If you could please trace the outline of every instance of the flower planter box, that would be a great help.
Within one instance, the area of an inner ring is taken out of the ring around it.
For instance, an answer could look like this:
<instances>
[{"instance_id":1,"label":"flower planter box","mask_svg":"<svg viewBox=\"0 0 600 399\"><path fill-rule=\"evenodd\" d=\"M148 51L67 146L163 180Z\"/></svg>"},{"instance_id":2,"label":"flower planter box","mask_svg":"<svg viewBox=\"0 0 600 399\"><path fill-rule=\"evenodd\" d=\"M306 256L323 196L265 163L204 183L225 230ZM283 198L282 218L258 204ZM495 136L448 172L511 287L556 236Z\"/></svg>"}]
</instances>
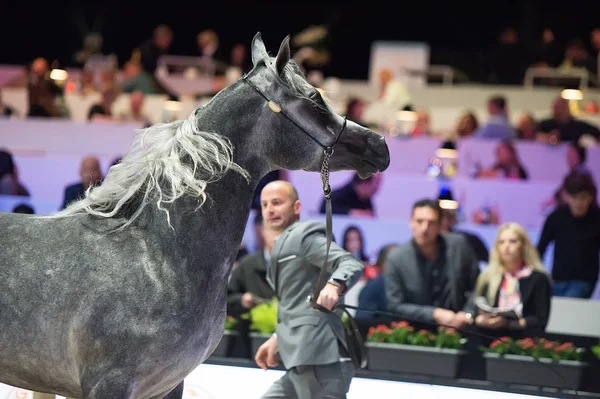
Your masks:
<instances>
[{"instance_id":1,"label":"flower planter box","mask_svg":"<svg viewBox=\"0 0 600 399\"><path fill-rule=\"evenodd\" d=\"M583 372L587 364L579 361L564 360L556 361L544 358L537 360L527 356L513 355L500 355L496 353L483 353L486 363L486 379L489 381L510 384L528 385L541 387L578 390L581 384Z\"/></svg>"},{"instance_id":2,"label":"flower planter box","mask_svg":"<svg viewBox=\"0 0 600 399\"><path fill-rule=\"evenodd\" d=\"M273 334L269 334L254 332L249 333L249 337L250 335L252 359L260 346L269 339L272 335Z\"/></svg>"},{"instance_id":3,"label":"flower planter box","mask_svg":"<svg viewBox=\"0 0 600 399\"><path fill-rule=\"evenodd\" d=\"M461 362L466 351L459 349L438 348L432 347L372 342L367 342L367 369L375 371L392 371L402 373L417 374L440 377L453 378L457 376Z\"/></svg>"},{"instance_id":4,"label":"flower planter box","mask_svg":"<svg viewBox=\"0 0 600 399\"><path fill-rule=\"evenodd\" d=\"M228 352L228 347L232 347L239 335L238 331L225 330L222 338L218 345L210 356L219 357L226 357Z\"/></svg>"}]
</instances>

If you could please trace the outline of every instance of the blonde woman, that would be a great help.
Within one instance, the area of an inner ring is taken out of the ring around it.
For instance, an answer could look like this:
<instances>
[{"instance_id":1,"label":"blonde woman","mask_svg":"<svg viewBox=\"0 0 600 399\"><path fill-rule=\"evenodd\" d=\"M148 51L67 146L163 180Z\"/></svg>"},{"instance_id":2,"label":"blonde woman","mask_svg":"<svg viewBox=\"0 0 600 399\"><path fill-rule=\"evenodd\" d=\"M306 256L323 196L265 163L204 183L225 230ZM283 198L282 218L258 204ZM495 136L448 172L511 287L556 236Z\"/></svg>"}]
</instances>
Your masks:
<instances>
[{"instance_id":1,"label":"blonde woman","mask_svg":"<svg viewBox=\"0 0 600 399\"><path fill-rule=\"evenodd\" d=\"M550 279L543 266L537 251L531 242L525 230L518 223L506 223L499 227L496 240L491 251L488 268L477 278L475 290L475 298L484 298L489 306L501 309L513 309L517 317L508 317L492 312L479 309L479 313L475 319L475 323L478 327L495 330L500 329L539 331L544 331L549 318L551 294Z\"/></svg>"}]
</instances>

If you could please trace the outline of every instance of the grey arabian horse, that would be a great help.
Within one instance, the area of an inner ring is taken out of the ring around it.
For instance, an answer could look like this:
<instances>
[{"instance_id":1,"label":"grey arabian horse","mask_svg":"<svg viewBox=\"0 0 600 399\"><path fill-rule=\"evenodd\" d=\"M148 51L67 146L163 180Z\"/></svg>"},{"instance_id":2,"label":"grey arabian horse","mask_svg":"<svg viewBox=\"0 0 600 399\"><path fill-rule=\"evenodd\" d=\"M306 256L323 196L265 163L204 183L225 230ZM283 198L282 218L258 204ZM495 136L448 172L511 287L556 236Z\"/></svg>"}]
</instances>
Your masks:
<instances>
[{"instance_id":1,"label":"grey arabian horse","mask_svg":"<svg viewBox=\"0 0 600 399\"><path fill-rule=\"evenodd\" d=\"M64 211L50 215L0 214L0 229L3 247L0 257L0 382L35 391L88 399L162 398L210 355L222 337L226 312L227 281L248 219L255 188L264 174L276 169L319 171L327 153L330 170L355 170L364 178L389 167L389 152L383 137L338 115L331 110L315 88L309 85L290 58L289 37L283 41L276 57L269 57L259 32L252 41L253 71L217 94L206 106L197 107L187 120L153 126L138 132L130 149L119 164L111 168L103 183ZM334 152L323 150L335 145Z\"/></svg>"}]
</instances>

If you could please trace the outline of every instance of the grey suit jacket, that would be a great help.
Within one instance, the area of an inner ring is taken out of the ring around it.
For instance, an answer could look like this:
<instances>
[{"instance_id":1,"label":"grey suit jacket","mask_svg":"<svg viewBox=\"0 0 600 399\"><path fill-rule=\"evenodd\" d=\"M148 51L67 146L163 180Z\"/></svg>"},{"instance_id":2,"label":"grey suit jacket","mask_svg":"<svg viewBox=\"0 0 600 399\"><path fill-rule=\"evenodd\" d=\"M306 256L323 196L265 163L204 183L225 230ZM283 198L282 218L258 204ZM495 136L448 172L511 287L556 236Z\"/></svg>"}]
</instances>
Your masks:
<instances>
[{"instance_id":1,"label":"grey suit jacket","mask_svg":"<svg viewBox=\"0 0 600 399\"><path fill-rule=\"evenodd\" d=\"M318 311L312 308L308 299L313 293L326 253L326 228L321 222L308 221L292 223L277 239L271 253L271 260L267 268L267 280L272 286L279 300L278 321L276 328L279 354L286 369L301 365L312 365L334 363L340 361L340 344L347 349L344 326L341 320L341 311L336 311L337 315ZM327 279L332 278L345 282L348 290L360 279L364 265L334 242L332 242L328 259ZM339 302L343 303L343 295Z\"/></svg>"},{"instance_id":2,"label":"grey suit jacket","mask_svg":"<svg viewBox=\"0 0 600 399\"><path fill-rule=\"evenodd\" d=\"M387 257L384 276L386 289L387 310L401 315L409 319L427 322L433 322L433 312L435 308L432 304L431 295L431 290L427 283L429 278L419 266L417 249L412 240L390 251ZM470 313L474 312L471 298L479 272L479 262L464 236L456 233L448 233L440 235L445 244L445 268L451 290L450 298L451 310L455 311L463 310Z\"/></svg>"}]
</instances>

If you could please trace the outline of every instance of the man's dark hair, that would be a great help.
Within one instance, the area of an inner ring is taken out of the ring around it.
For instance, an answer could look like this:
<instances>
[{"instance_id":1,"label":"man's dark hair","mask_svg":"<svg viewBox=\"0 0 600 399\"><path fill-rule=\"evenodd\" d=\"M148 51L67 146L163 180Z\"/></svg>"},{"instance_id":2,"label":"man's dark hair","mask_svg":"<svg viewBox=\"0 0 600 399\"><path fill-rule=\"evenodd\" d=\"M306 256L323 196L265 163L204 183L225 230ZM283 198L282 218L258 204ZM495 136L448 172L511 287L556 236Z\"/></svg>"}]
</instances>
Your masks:
<instances>
[{"instance_id":1,"label":"man's dark hair","mask_svg":"<svg viewBox=\"0 0 600 399\"><path fill-rule=\"evenodd\" d=\"M12 211L13 213L30 214L35 214L34 209L30 206L26 204L20 204L16 206L15 206L13 210Z\"/></svg>"},{"instance_id":2,"label":"man's dark hair","mask_svg":"<svg viewBox=\"0 0 600 399\"><path fill-rule=\"evenodd\" d=\"M492 104L498 108L504 110L506 107L506 99L504 96L500 95L496 95L489 98L488 102Z\"/></svg>"},{"instance_id":3,"label":"man's dark hair","mask_svg":"<svg viewBox=\"0 0 600 399\"><path fill-rule=\"evenodd\" d=\"M577 153L581 164L585 164L585 163L587 156L587 152L586 148L580 145L576 142L571 142L570 145Z\"/></svg>"},{"instance_id":4,"label":"man's dark hair","mask_svg":"<svg viewBox=\"0 0 600 399\"><path fill-rule=\"evenodd\" d=\"M567 193L573 196L582 193L590 193L595 199L597 194L597 189L595 184L590 174L585 173L571 172L565 177L563 185L564 188Z\"/></svg>"},{"instance_id":5,"label":"man's dark hair","mask_svg":"<svg viewBox=\"0 0 600 399\"><path fill-rule=\"evenodd\" d=\"M442 209L439 204L440 203L436 200L430 199L422 199L414 203L412 210L413 214L417 208L421 208L426 207L433 209L438 215L438 220L441 220L442 216Z\"/></svg>"}]
</instances>

